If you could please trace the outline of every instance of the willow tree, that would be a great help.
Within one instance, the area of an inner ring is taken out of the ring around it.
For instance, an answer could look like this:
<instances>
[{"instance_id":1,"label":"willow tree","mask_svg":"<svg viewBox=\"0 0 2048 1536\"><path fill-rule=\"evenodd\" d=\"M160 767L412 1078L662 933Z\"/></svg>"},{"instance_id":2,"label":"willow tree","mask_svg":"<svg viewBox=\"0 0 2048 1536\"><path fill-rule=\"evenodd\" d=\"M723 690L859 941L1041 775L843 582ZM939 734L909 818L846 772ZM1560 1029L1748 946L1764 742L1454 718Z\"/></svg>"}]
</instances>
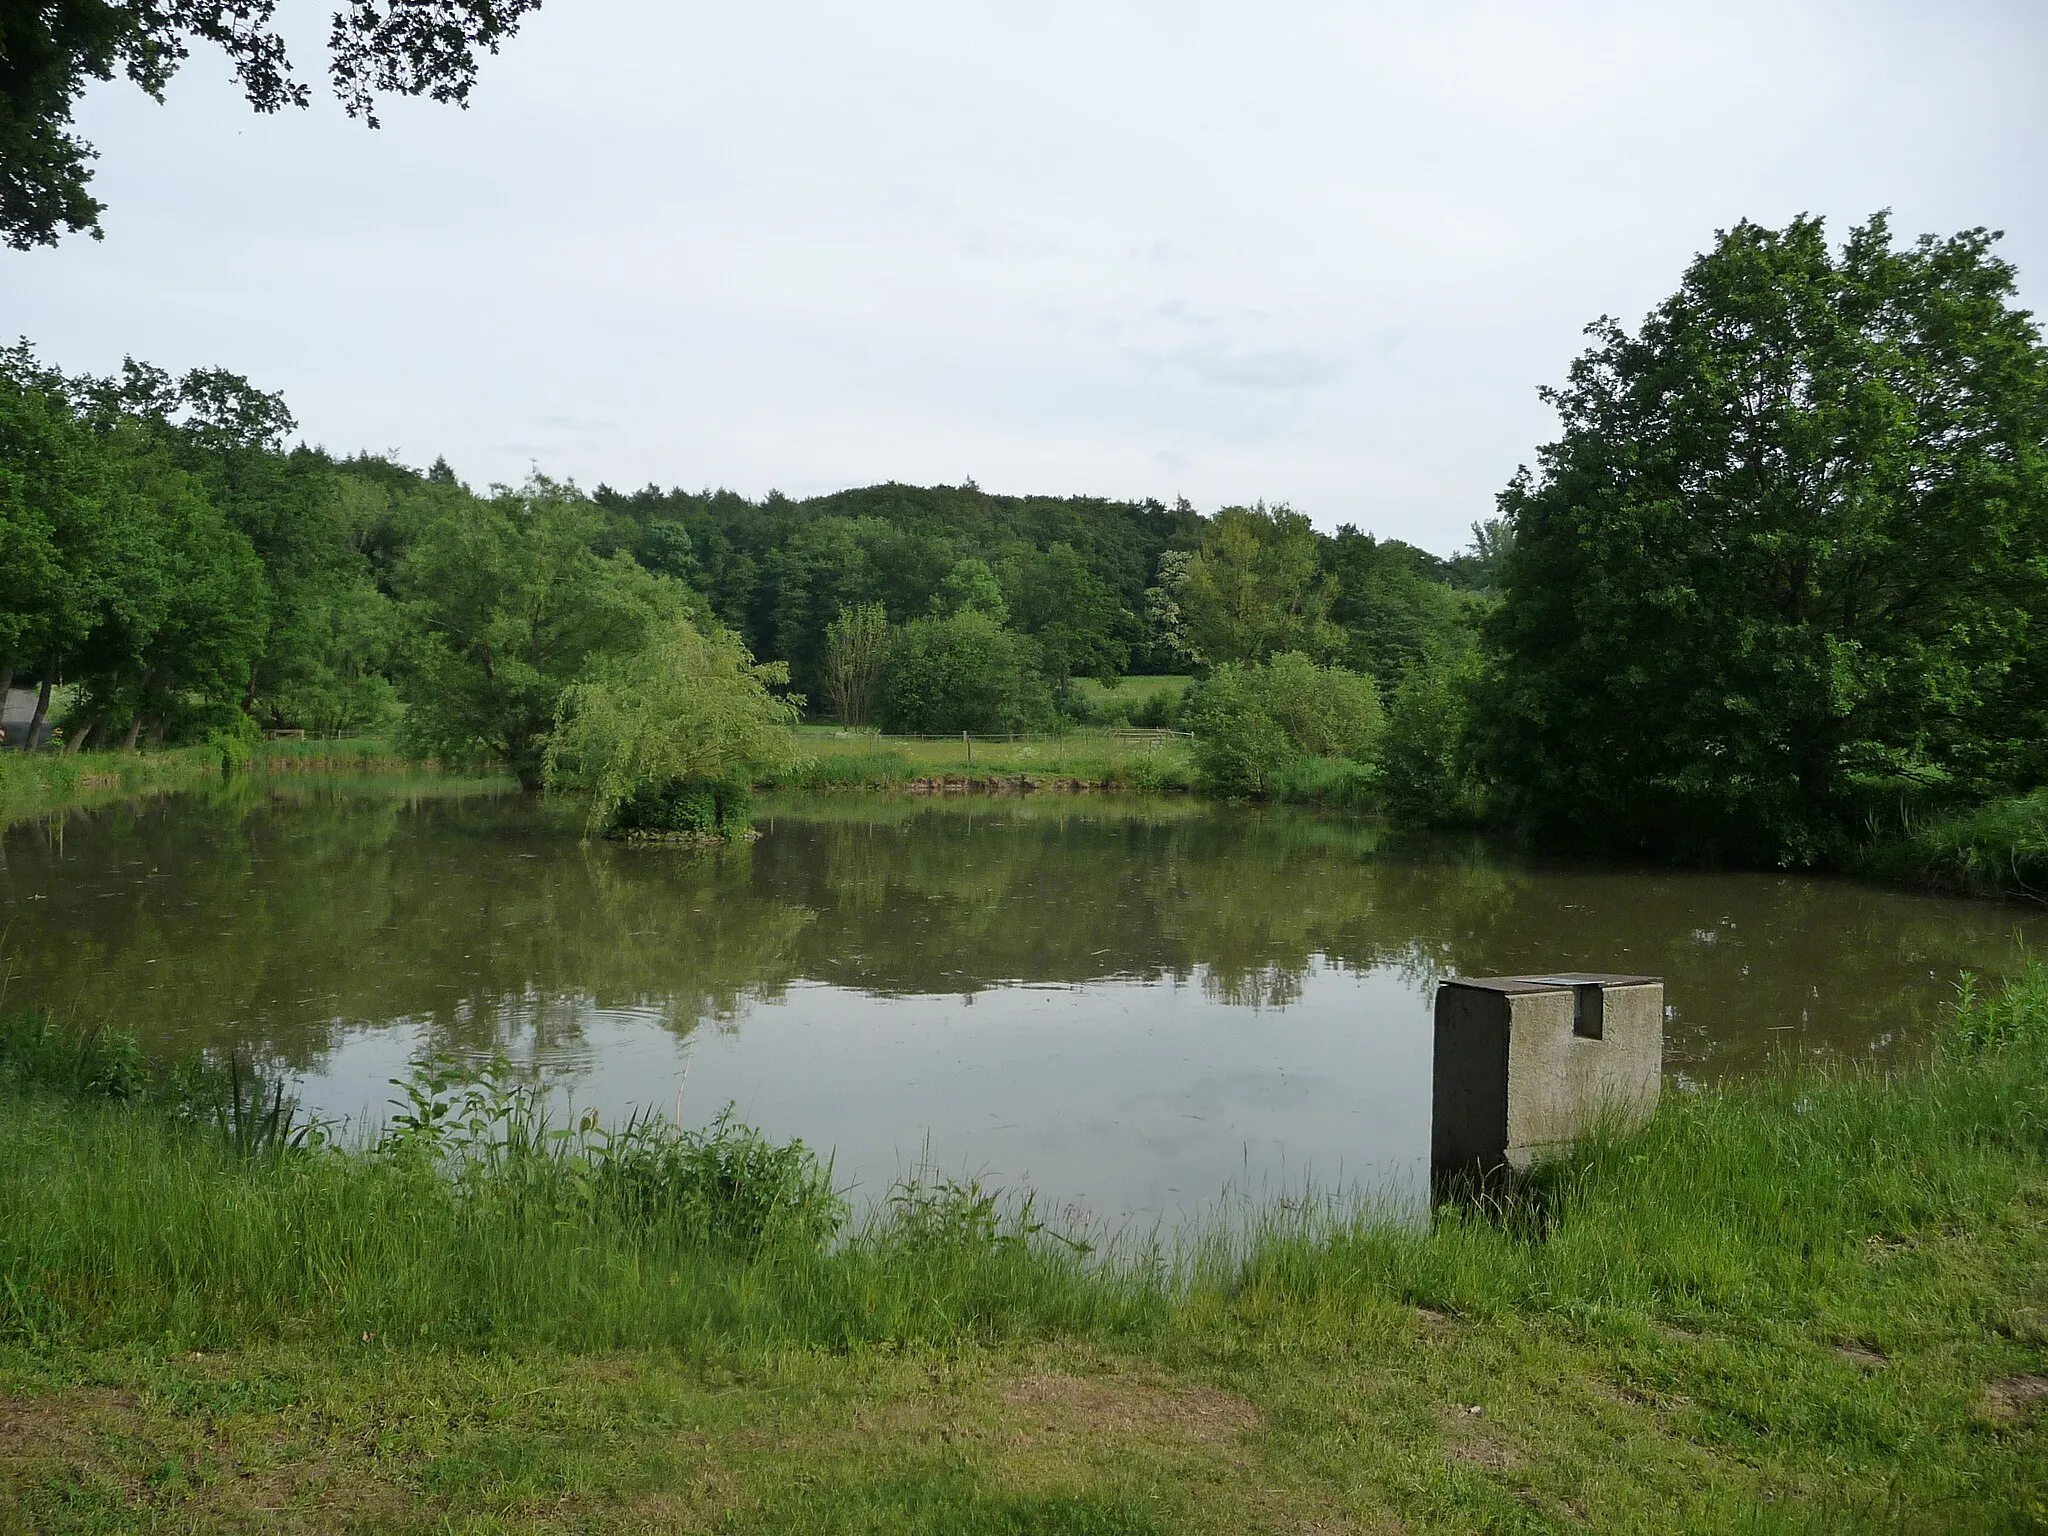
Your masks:
<instances>
[{"instance_id":1,"label":"willow tree","mask_svg":"<svg viewBox=\"0 0 2048 1536\"><path fill-rule=\"evenodd\" d=\"M2048 768L2048 351L1983 229L1897 248L1881 215L1831 250L1820 219L1800 218L1780 231L1745 223L1723 234L1634 335L1603 319L1563 388L1548 392L1564 431L1501 497L1513 534L1501 568L1502 601L1484 632L1489 672L1476 725L1492 774L1525 821L1573 841L1807 863L1899 807L1972 799L2038 783Z\"/></svg>"},{"instance_id":2,"label":"willow tree","mask_svg":"<svg viewBox=\"0 0 2048 1536\"><path fill-rule=\"evenodd\" d=\"M588 677L604 659L637 653L657 626L700 601L682 583L647 572L622 551L603 559L592 549L604 527L598 511L575 487L536 476L525 488L478 499L454 486L421 507L410 547L394 574L404 631L401 685L408 709L399 734L410 752L447 761L494 760L507 766L528 790L542 787L544 754L565 688Z\"/></svg>"},{"instance_id":3,"label":"willow tree","mask_svg":"<svg viewBox=\"0 0 2048 1536\"><path fill-rule=\"evenodd\" d=\"M600 662L586 679L565 689L546 748L545 769L550 788L586 792L588 831L727 832L743 821L746 792L755 775L791 762L800 701L774 692L789 680L786 663L756 663L740 638L718 627L705 631L681 615L652 628L645 643L630 654Z\"/></svg>"}]
</instances>

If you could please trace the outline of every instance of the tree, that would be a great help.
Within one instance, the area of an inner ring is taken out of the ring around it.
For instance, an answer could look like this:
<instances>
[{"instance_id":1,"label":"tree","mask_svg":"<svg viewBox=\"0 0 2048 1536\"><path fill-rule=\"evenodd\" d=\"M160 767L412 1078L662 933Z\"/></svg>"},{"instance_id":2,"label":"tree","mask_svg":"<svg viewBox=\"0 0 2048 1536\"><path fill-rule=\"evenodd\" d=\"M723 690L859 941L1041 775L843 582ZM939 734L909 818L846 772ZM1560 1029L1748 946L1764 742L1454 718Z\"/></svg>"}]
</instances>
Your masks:
<instances>
[{"instance_id":1,"label":"tree","mask_svg":"<svg viewBox=\"0 0 2048 1536\"><path fill-rule=\"evenodd\" d=\"M66 662L92 635L117 597L124 560L131 555L142 513L119 459L77 414L64 376L40 364L26 342L0 352L0 682L25 669L41 684L31 743L48 710L52 688Z\"/></svg>"},{"instance_id":2,"label":"tree","mask_svg":"<svg viewBox=\"0 0 2048 1536\"><path fill-rule=\"evenodd\" d=\"M390 722L396 712L396 694L388 677L397 657L400 634L397 607L370 582L337 579L318 590L302 593L288 633L296 643L288 658L275 655L280 627L274 623L265 671L273 674L259 703L277 720L333 737L350 731L375 730Z\"/></svg>"},{"instance_id":3,"label":"tree","mask_svg":"<svg viewBox=\"0 0 2048 1536\"><path fill-rule=\"evenodd\" d=\"M644 643L628 655L598 660L588 679L565 688L545 750L545 779L552 788L581 787L590 795L587 825L592 832L613 827L623 809L640 799L673 803L680 793L709 787L714 808L712 825L697 830L726 830L732 815L718 800L717 789L729 785L743 795L752 774L790 761L799 703L770 691L787 684L786 665L756 663L738 638L722 628L705 630L678 614L652 626Z\"/></svg>"},{"instance_id":4,"label":"tree","mask_svg":"<svg viewBox=\"0 0 2048 1536\"><path fill-rule=\"evenodd\" d=\"M146 452L131 463L143 511L140 525L130 525L116 582L95 631L79 649L72 672L83 691L77 732L86 733L126 726L124 745L133 747L146 726L157 743L168 735L193 737L222 726L233 727L251 659L262 645L266 622L264 570L249 540L231 525L190 476L164 459Z\"/></svg>"},{"instance_id":5,"label":"tree","mask_svg":"<svg viewBox=\"0 0 2048 1536\"><path fill-rule=\"evenodd\" d=\"M575 488L536 477L525 489L482 499L457 491L436 500L397 573L408 640L401 687L408 709L403 733L413 751L458 760L487 756L504 762L529 790L542 786L544 749L564 690L594 662L636 651L653 625L689 611L693 595L677 582L647 572L623 552L602 560L589 547L600 520Z\"/></svg>"},{"instance_id":6,"label":"tree","mask_svg":"<svg viewBox=\"0 0 2048 1536\"><path fill-rule=\"evenodd\" d=\"M0 234L17 250L55 243L61 230L89 232L99 239L102 205L88 192L94 150L72 132L73 106L91 80L112 80L117 69L157 101L194 41L213 43L226 53L253 110L266 114L309 104L309 88L293 78L283 38L273 23L277 0L0 0ZM332 16L329 39L331 84L349 115L376 127L375 98L381 91L467 105L480 50L494 53L541 0L347 0Z\"/></svg>"},{"instance_id":7,"label":"tree","mask_svg":"<svg viewBox=\"0 0 2048 1536\"><path fill-rule=\"evenodd\" d=\"M986 612L970 608L949 616L920 619L903 627L893 645L884 692L883 719L889 731L913 734L972 732L987 734L1019 730L1044 716L1045 703L1030 642L1008 630Z\"/></svg>"},{"instance_id":8,"label":"tree","mask_svg":"<svg viewBox=\"0 0 2048 1536\"><path fill-rule=\"evenodd\" d=\"M1409 670L1395 691L1380 751L1380 799L1385 810L1394 821L1416 827L1471 825L1483 819L1483 790L1469 770L1466 737L1469 723L1466 690L1469 679L1461 662L1441 652L1432 652Z\"/></svg>"},{"instance_id":9,"label":"tree","mask_svg":"<svg viewBox=\"0 0 2048 1536\"><path fill-rule=\"evenodd\" d=\"M826 693L835 717L844 725L866 725L872 720L892 641L885 609L877 602L844 609L828 628L824 678Z\"/></svg>"},{"instance_id":10,"label":"tree","mask_svg":"<svg viewBox=\"0 0 2048 1536\"><path fill-rule=\"evenodd\" d=\"M764 652L788 662L795 685L808 694L822 692L827 627L846 607L870 601L871 579L858 528L850 519L827 517L793 527L784 541L765 551L756 606L758 617L753 629Z\"/></svg>"},{"instance_id":11,"label":"tree","mask_svg":"<svg viewBox=\"0 0 2048 1536\"><path fill-rule=\"evenodd\" d=\"M1336 589L1329 616L1345 634L1342 654L1346 664L1392 687L1433 648L1456 653L1468 648L1475 637L1477 600L1425 575L1417 568L1425 553L1396 540L1378 540L1347 524L1323 545L1323 561Z\"/></svg>"},{"instance_id":12,"label":"tree","mask_svg":"<svg viewBox=\"0 0 2048 1536\"><path fill-rule=\"evenodd\" d=\"M340 475L325 454L302 447L287 453L284 443L297 425L282 397L223 369L196 369L179 378L129 358L117 379L80 379L72 386L90 421L138 461L167 462L182 469L260 557L261 632L235 690L242 709L276 723L334 729L378 719L390 690L368 678L364 669L383 665L393 624L387 600L375 590L358 526L360 482Z\"/></svg>"},{"instance_id":13,"label":"tree","mask_svg":"<svg viewBox=\"0 0 2048 1536\"><path fill-rule=\"evenodd\" d=\"M993 570L987 562L976 556L959 561L948 571L930 600L930 611L938 617L949 617L968 612L982 613L999 626L1006 624L1009 618L1008 602Z\"/></svg>"},{"instance_id":14,"label":"tree","mask_svg":"<svg viewBox=\"0 0 2048 1536\"><path fill-rule=\"evenodd\" d=\"M1502 602L1485 627L1489 669L1477 723L1489 767L1527 823L1573 840L1796 863L1810 862L1900 801L1974 797L2040 782L2048 762L2048 356L2030 316L2013 307L2014 275L1982 229L1897 249L1880 215L1831 252L1820 219L1799 218L1780 231L1745 223L1721 235L1634 336L1603 318L1564 387L1545 394L1562 416L1562 433L1500 498L1513 533L1501 565Z\"/></svg>"},{"instance_id":15,"label":"tree","mask_svg":"<svg viewBox=\"0 0 2048 1536\"><path fill-rule=\"evenodd\" d=\"M1270 509L1264 506L1224 508L1204 529L1200 548L1187 560L1171 568L1162 561L1162 582L1171 574L1175 589L1163 592L1156 606L1163 615L1169 603L1174 607L1178 646L1187 658L1199 664L1260 660L1288 649L1323 657L1338 649L1344 637L1329 620L1335 587L1321 568L1318 536L1306 517L1283 506Z\"/></svg>"},{"instance_id":16,"label":"tree","mask_svg":"<svg viewBox=\"0 0 2048 1536\"><path fill-rule=\"evenodd\" d=\"M1130 659L1129 637L1136 631L1135 618L1118 599L1115 590L1093 571L1071 544L1055 542L1042 552L1031 552L1012 563L1010 608L1019 628L1038 642L1046 675L1061 686L1079 675L1110 682L1122 675Z\"/></svg>"}]
</instances>

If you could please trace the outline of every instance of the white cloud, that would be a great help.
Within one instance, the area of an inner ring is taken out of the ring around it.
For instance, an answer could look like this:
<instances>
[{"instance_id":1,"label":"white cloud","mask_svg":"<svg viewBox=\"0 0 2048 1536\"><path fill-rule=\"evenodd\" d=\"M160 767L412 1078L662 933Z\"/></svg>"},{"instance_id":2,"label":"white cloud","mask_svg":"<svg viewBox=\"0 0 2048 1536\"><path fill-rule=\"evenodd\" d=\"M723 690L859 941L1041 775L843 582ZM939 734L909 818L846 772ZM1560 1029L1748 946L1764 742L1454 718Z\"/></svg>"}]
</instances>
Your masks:
<instances>
[{"instance_id":1,"label":"white cloud","mask_svg":"<svg viewBox=\"0 0 2048 1536\"><path fill-rule=\"evenodd\" d=\"M518 478L531 463L578 480L813 491L886 478L1192 499L1205 506L1262 497L1448 550L1550 428L1534 387L1559 378L1594 314L1639 317L1721 225L1817 210L1842 224L1889 205L1902 232L1995 225L2035 293L2048 255L2048 197L2037 159L2048 117L2048 14L2031 4L1447 4L979 3L762 4L724 10L643 0L553 0L484 72L469 113L400 102L371 135L332 107L260 120L239 106L218 59L199 52L160 109L123 85L95 90L82 121L99 146L109 239L0 258L0 332L28 334L65 367L106 370L128 352L176 368L219 362L286 393L310 437L335 449L395 447L420 464L443 452L471 480ZM302 67L316 63L321 6L292 11Z\"/></svg>"}]
</instances>

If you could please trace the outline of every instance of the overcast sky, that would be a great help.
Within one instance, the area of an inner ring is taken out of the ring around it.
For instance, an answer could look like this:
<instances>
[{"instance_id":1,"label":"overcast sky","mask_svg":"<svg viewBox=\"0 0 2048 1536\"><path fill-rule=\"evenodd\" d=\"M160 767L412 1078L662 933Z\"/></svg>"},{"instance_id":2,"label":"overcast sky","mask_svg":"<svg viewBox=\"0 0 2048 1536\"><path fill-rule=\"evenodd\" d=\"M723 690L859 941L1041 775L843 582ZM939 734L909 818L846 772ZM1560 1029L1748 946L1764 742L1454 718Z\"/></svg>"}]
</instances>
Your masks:
<instances>
[{"instance_id":1,"label":"overcast sky","mask_svg":"<svg viewBox=\"0 0 2048 1536\"><path fill-rule=\"evenodd\" d=\"M309 112L252 117L215 54L199 49L161 108L122 83L89 94L80 124L98 147L107 239L0 257L0 332L25 334L67 370L109 371L128 353L173 369L222 364L286 395L311 442L450 462L472 483L521 479L532 466L580 481L809 493L890 479L1002 490L1188 498L1204 509L1259 497L1449 552L1553 425L1534 390L1560 378L1594 315L1640 320L1720 226L1818 211L1838 230L1885 206L1902 233L2002 227L2028 303L2040 307L2048 261L2048 3L1730 3L1061 3L676 4L674 0L551 0L483 74L469 112L396 102L372 134L324 98ZM323 72L324 8L286 3L300 72Z\"/></svg>"}]
</instances>

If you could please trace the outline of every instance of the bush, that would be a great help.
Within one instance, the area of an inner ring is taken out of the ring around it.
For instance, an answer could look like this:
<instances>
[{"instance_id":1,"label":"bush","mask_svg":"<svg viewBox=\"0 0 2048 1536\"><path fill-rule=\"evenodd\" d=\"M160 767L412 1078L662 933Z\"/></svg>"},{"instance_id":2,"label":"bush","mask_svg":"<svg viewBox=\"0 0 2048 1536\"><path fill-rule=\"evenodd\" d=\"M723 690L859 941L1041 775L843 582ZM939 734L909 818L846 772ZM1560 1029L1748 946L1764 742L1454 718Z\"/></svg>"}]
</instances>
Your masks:
<instances>
[{"instance_id":1,"label":"bush","mask_svg":"<svg viewBox=\"0 0 2048 1536\"><path fill-rule=\"evenodd\" d=\"M1320 666L1300 653L1284 653L1263 664L1225 663L1188 695L1180 712L1196 736L1195 756L1206 786L1228 795L1266 796L1278 792L1291 764L1302 758L1341 760L1363 764L1372 762L1382 728L1381 708L1371 678L1341 668Z\"/></svg>"},{"instance_id":2,"label":"bush","mask_svg":"<svg viewBox=\"0 0 2048 1536\"><path fill-rule=\"evenodd\" d=\"M1050 711L1048 694L1037 672L1035 649L1029 640L1004 628L992 614L969 608L949 616L917 620L902 628L891 654L883 700L884 728L898 734L1004 733L1044 723Z\"/></svg>"},{"instance_id":3,"label":"bush","mask_svg":"<svg viewBox=\"0 0 2048 1536\"><path fill-rule=\"evenodd\" d=\"M1428 657L1410 671L1396 691L1381 753L1380 796L1383 807L1392 818L1413 826L1470 825L1481 818L1484 797L1465 763L1466 694L1452 666L1441 657Z\"/></svg>"},{"instance_id":4,"label":"bush","mask_svg":"<svg viewBox=\"0 0 2048 1536\"><path fill-rule=\"evenodd\" d=\"M1186 696L1185 690L1161 688L1149 695L1129 716L1130 724L1138 727L1156 729L1170 729L1179 725Z\"/></svg>"}]
</instances>

